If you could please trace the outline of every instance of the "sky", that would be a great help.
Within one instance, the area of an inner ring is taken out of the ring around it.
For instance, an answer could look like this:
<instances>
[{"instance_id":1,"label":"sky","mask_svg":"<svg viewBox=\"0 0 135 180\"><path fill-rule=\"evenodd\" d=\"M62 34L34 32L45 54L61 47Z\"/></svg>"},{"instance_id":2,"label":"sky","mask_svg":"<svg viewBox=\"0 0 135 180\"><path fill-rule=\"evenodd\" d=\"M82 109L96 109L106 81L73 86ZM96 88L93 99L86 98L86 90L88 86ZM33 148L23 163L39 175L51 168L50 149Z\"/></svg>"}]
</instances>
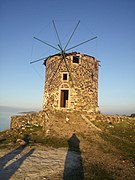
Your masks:
<instances>
[{"instance_id":1,"label":"sky","mask_svg":"<svg viewBox=\"0 0 135 180\"><path fill-rule=\"evenodd\" d=\"M58 42L52 22L54 19L63 46L65 45L77 23L80 19L80 23L68 47L70 47L93 37L97 36L98 38L72 50L90 55L101 61L101 66L99 70L99 108L102 113L127 114L135 113L135 0L71 0L21 0L0 0L0 106L18 108L28 108L32 110L36 109L41 110L42 108L45 73L45 68L42 64L42 61L30 65L30 61L31 61L54 54L59 52L32 38L35 36L57 47Z\"/></svg>"}]
</instances>

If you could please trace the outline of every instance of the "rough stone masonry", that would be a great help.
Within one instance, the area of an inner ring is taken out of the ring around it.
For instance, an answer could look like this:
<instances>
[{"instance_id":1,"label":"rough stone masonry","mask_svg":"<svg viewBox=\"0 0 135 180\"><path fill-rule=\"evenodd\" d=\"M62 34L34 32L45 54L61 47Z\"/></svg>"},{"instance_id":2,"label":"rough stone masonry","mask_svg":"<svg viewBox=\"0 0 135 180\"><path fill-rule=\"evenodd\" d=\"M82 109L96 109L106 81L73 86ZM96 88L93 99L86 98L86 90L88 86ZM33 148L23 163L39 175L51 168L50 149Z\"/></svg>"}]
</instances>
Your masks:
<instances>
[{"instance_id":1,"label":"rough stone masonry","mask_svg":"<svg viewBox=\"0 0 135 180\"><path fill-rule=\"evenodd\" d=\"M47 108L60 110L61 109L80 110L90 112L97 112L98 110L98 69L99 61L97 61L94 57L83 54L77 53L78 52L74 52L66 54L65 53L65 58L66 62L65 63L63 56L62 58L61 54L56 54L52 56L49 56L44 62L45 67L46 65L46 78L44 90L43 109L43 110Z\"/></svg>"}]
</instances>

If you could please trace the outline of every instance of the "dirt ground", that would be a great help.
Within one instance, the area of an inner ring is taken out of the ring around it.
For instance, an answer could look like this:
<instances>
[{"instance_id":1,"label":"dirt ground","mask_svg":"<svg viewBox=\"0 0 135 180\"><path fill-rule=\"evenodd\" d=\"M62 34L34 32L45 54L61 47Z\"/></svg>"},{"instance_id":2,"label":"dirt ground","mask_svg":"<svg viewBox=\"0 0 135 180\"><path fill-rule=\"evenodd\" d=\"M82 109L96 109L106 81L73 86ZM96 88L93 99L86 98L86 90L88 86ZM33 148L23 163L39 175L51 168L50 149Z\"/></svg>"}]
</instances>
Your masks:
<instances>
[{"instance_id":1,"label":"dirt ground","mask_svg":"<svg viewBox=\"0 0 135 180\"><path fill-rule=\"evenodd\" d=\"M84 117L77 114L72 115L55 114L55 118L51 114L47 126L48 130L47 131L48 135L51 135L57 137L66 137L67 141L67 147L47 147L46 145L36 144L19 145L16 147L7 146L4 148L0 148L0 180L9 180L7 179L16 180L20 179L29 180L40 180L44 179L51 180L81 180L85 179L92 180L109 180L135 180L135 166L132 161L124 158L119 150L109 142L102 138L101 134L103 130L93 124L86 116Z\"/></svg>"},{"instance_id":2,"label":"dirt ground","mask_svg":"<svg viewBox=\"0 0 135 180\"><path fill-rule=\"evenodd\" d=\"M87 179L122 179L133 180L135 177L135 168L133 164L129 161L123 160L122 157L114 155L113 152L116 149L111 148L112 153L103 152L99 149L97 144L86 142L81 143L81 139L80 139L74 135L70 138L72 139L70 143L68 148L55 148L47 147L39 145L29 146L31 145L25 146L20 146L17 148L12 148L0 149L0 180L9 180L7 179L15 180L21 179L30 180L35 180L39 179L40 180L44 179L55 180L59 179L67 180L74 179L78 180Z\"/></svg>"}]
</instances>

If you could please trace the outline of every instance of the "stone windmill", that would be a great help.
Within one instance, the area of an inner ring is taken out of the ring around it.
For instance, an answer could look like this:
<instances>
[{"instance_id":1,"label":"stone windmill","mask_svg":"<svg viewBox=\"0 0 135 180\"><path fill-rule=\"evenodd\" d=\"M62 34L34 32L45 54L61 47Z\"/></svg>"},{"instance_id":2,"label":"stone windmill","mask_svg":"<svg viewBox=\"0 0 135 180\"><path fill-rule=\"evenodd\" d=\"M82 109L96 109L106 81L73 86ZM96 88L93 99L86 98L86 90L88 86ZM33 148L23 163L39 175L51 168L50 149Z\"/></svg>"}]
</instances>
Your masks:
<instances>
[{"instance_id":1,"label":"stone windmill","mask_svg":"<svg viewBox=\"0 0 135 180\"><path fill-rule=\"evenodd\" d=\"M44 89L43 110L47 109L47 108L51 109L66 110L68 109L73 110L81 110L89 112L98 112L98 71L99 61L95 58L91 56L77 52L69 52L69 50L88 42L98 37L94 37L70 48L67 48L69 43L77 28L80 22L78 22L67 43L65 47L63 48L58 34L56 26L53 20L53 25L55 29L57 37L59 42L58 47L56 47L41 40L36 37L33 37L37 40L59 51L59 53L50 56L46 58L41 59L31 62L31 64L44 59L44 64L46 67L46 77Z\"/></svg>"}]
</instances>

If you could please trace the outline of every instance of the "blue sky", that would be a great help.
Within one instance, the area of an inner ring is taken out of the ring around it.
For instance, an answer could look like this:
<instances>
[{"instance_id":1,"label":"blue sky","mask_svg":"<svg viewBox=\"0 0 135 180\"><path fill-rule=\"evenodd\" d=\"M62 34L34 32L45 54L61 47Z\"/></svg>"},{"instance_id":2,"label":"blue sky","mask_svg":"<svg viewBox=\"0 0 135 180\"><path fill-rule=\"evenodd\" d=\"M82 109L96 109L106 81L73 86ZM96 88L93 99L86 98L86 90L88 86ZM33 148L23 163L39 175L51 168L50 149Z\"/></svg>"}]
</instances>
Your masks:
<instances>
[{"instance_id":1,"label":"blue sky","mask_svg":"<svg viewBox=\"0 0 135 180\"><path fill-rule=\"evenodd\" d=\"M135 0L129 0L71 0L66 1L62 0L1 0L0 3L0 106L5 106L34 109L41 109L42 105L45 73L45 69L41 61L30 66L29 62L39 58L48 56L58 52L41 43L31 37L36 36L44 40L57 46L58 43L56 37L54 29L52 25L52 20L55 20L63 46L67 42L68 38L78 21L80 19L80 24L69 46L69 47L95 36L99 36L97 39L74 49L76 51L94 56L101 61L101 66L99 72L99 107L102 112L125 114L129 114L135 111L135 19Z\"/></svg>"}]
</instances>

